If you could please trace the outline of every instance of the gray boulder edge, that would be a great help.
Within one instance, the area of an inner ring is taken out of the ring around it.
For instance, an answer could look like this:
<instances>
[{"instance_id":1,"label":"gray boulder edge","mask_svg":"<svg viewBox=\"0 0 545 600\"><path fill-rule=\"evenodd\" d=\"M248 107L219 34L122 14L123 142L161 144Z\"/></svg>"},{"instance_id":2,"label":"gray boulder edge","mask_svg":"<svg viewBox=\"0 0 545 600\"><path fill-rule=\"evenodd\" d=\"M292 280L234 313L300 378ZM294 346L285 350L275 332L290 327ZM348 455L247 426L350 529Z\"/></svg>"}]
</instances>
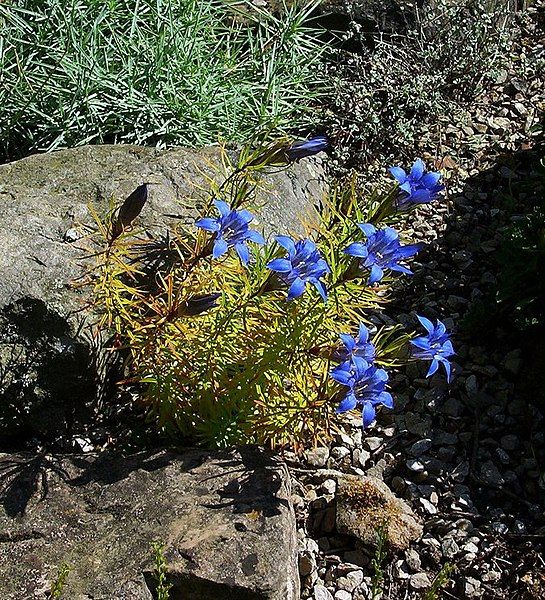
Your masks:
<instances>
[{"instance_id":1,"label":"gray boulder edge","mask_svg":"<svg viewBox=\"0 0 545 600\"><path fill-rule=\"evenodd\" d=\"M177 454L165 451L118 457L106 454L91 456L0 455L2 477L0 517L0 597L6 600L37 600L45 597L62 563L69 564L70 572L62 597L74 600L151 600L154 584L151 542L164 542L172 600L295 600L299 598L296 529L287 470L280 461L255 448L244 448L238 451L219 453L190 450Z\"/></svg>"}]
</instances>

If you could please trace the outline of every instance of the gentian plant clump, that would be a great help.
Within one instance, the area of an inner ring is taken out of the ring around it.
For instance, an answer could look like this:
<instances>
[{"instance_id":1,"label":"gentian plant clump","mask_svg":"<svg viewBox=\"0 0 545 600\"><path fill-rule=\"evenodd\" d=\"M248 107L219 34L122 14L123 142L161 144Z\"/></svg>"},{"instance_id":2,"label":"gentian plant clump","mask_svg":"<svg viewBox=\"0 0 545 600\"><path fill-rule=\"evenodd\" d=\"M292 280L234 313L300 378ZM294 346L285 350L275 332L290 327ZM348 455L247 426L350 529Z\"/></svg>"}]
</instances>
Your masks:
<instances>
[{"instance_id":1,"label":"gentian plant clump","mask_svg":"<svg viewBox=\"0 0 545 600\"><path fill-rule=\"evenodd\" d=\"M337 185L321 208L319 217L304 237L278 235L268 241L253 225L254 190L262 174L329 148L325 135L294 143L284 140L242 151L238 164L231 165L225 153L223 163L227 165L222 184L213 184L204 214L192 226L173 231L167 249L140 238L132 225L146 195L141 191L105 220L97 219L106 251L98 254L100 277L94 277L97 307L104 309L101 324L114 329L116 345L130 351L128 386L136 383L160 429L186 442L221 447L242 443L297 446L327 437L336 414L359 410L363 427L370 427L383 408L392 409L395 401L388 388L389 370L414 360L431 361L427 374L431 377L442 363L450 382L453 348L444 324L419 317L427 335L415 335L398 326L369 329L372 313L383 309L393 277L411 276L410 261L422 246L404 242L395 227L398 203L405 212L418 203L432 201L440 190L439 173L426 173L422 161L417 161L407 176L399 167L392 170L399 184L363 198L355 186Z\"/></svg>"}]
</instances>

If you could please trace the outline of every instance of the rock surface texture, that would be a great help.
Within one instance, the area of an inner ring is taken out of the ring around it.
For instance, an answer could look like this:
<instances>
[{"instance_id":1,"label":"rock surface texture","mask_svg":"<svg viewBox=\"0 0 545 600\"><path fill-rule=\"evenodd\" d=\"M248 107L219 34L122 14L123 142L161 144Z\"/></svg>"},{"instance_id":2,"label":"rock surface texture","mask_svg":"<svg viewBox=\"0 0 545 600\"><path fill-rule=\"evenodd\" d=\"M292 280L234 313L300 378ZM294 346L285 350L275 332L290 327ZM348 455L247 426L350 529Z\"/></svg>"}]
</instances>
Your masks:
<instances>
[{"instance_id":1,"label":"rock surface texture","mask_svg":"<svg viewBox=\"0 0 545 600\"><path fill-rule=\"evenodd\" d=\"M80 312L91 289L70 285L94 263L82 259L97 250L88 244L85 235L94 224L90 204L99 215L107 214L112 199L117 206L139 185L148 182L148 200L135 224L157 238L181 223L192 224L198 208L208 201L209 178L223 182L220 149L215 147L202 150L173 149L167 151L129 146L93 146L35 156L0 166L0 370L0 439L29 439L59 429L70 429L70 422L84 417L85 409L97 395L97 366L93 361L94 353L83 325L85 313ZM267 233L297 231L311 206L322 199L325 188L320 160L306 159L288 169L265 177L256 194L256 203L262 206L258 219Z\"/></svg>"},{"instance_id":2,"label":"rock surface texture","mask_svg":"<svg viewBox=\"0 0 545 600\"><path fill-rule=\"evenodd\" d=\"M237 453L211 453L189 450L180 455L166 452L138 454L123 458L110 455L59 457L26 454L0 456L2 487L0 515L0 597L4 600L31 600L45 598L63 562L71 568L61 597L73 600L152 600L155 587L152 541L164 542L172 600L297 600L299 596L295 523L287 471L279 462L254 449L246 448Z\"/></svg>"}]
</instances>

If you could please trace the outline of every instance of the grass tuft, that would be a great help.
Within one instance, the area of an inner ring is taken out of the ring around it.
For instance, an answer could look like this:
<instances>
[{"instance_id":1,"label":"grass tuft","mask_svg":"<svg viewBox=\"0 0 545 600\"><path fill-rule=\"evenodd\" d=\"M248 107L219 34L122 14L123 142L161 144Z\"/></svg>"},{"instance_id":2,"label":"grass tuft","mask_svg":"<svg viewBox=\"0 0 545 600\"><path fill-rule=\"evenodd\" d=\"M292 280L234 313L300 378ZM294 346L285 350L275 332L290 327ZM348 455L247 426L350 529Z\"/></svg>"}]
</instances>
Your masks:
<instances>
[{"instance_id":1,"label":"grass tuft","mask_svg":"<svg viewBox=\"0 0 545 600\"><path fill-rule=\"evenodd\" d=\"M176 145L201 146L217 142L219 137L232 142L246 140L265 130L282 131L307 128L318 99L325 93L325 79L319 66L327 45L318 39L318 31L308 24L314 4L286 9L280 18L255 7L242 13L218 0L135 0L17 0L0 6L0 146L3 160L12 160L26 154L94 143L133 143L159 146Z\"/></svg>"}]
</instances>

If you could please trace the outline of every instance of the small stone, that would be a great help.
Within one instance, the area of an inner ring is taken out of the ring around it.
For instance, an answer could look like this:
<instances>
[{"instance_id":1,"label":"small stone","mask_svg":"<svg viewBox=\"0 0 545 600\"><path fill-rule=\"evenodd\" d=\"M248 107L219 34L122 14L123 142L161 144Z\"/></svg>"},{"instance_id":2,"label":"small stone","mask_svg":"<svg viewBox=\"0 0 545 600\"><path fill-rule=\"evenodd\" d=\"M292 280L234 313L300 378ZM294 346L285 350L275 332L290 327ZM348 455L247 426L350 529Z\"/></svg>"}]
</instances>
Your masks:
<instances>
[{"instance_id":1,"label":"small stone","mask_svg":"<svg viewBox=\"0 0 545 600\"><path fill-rule=\"evenodd\" d=\"M356 537L366 545L375 546L377 541L376 528L378 523L387 522L387 538L393 549L402 550L408 548L410 543L420 537L422 533L422 525L408 504L395 496L383 481L370 477L359 477L352 475L343 475L338 477L337 484L337 502L336 523L338 532Z\"/></svg>"},{"instance_id":2,"label":"small stone","mask_svg":"<svg viewBox=\"0 0 545 600\"><path fill-rule=\"evenodd\" d=\"M442 413L452 417L458 417L462 414L463 410L463 406L461 402L455 398L451 397L450 396L444 404L440 409Z\"/></svg>"},{"instance_id":3,"label":"small stone","mask_svg":"<svg viewBox=\"0 0 545 600\"><path fill-rule=\"evenodd\" d=\"M349 448L353 448L355 444L353 438L347 434L343 432L339 432L337 433L336 433L334 438L338 445L343 446Z\"/></svg>"},{"instance_id":4,"label":"small stone","mask_svg":"<svg viewBox=\"0 0 545 600\"><path fill-rule=\"evenodd\" d=\"M436 506L429 501L428 499L424 498L419 498L420 503L428 514L437 514L438 510Z\"/></svg>"},{"instance_id":5,"label":"small stone","mask_svg":"<svg viewBox=\"0 0 545 600\"><path fill-rule=\"evenodd\" d=\"M76 241L82 237L82 234L78 229L74 228L70 228L64 233L63 240L64 241L68 243L72 243Z\"/></svg>"},{"instance_id":6,"label":"small stone","mask_svg":"<svg viewBox=\"0 0 545 600\"><path fill-rule=\"evenodd\" d=\"M472 542L469 542L463 546L463 551L467 553L476 554L474 555L478 554L479 550L477 546Z\"/></svg>"},{"instance_id":7,"label":"small stone","mask_svg":"<svg viewBox=\"0 0 545 600\"><path fill-rule=\"evenodd\" d=\"M353 450L353 464L360 467L365 468L367 463L371 456L370 452L369 452L364 449L357 448Z\"/></svg>"},{"instance_id":8,"label":"small stone","mask_svg":"<svg viewBox=\"0 0 545 600\"><path fill-rule=\"evenodd\" d=\"M334 598L326 587L322 585L315 585L313 589L313 594L314 600L334 600Z\"/></svg>"},{"instance_id":9,"label":"small stone","mask_svg":"<svg viewBox=\"0 0 545 600\"><path fill-rule=\"evenodd\" d=\"M383 442L382 438L378 437L367 437L363 440L363 444L370 450L373 451L377 449L381 446Z\"/></svg>"},{"instance_id":10,"label":"small stone","mask_svg":"<svg viewBox=\"0 0 545 600\"><path fill-rule=\"evenodd\" d=\"M331 457L335 460L340 461L350 454L350 450L347 448L343 446L336 446L331 449Z\"/></svg>"},{"instance_id":11,"label":"small stone","mask_svg":"<svg viewBox=\"0 0 545 600\"><path fill-rule=\"evenodd\" d=\"M505 357L503 361L503 366L506 370L515 375L519 373L522 365L521 351L519 348L508 353Z\"/></svg>"},{"instance_id":12,"label":"small stone","mask_svg":"<svg viewBox=\"0 0 545 600\"><path fill-rule=\"evenodd\" d=\"M336 582L337 587L342 590L349 592L353 592L363 581L363 572L359 570L349 572L346 576L338 578Z\"/></svg>"},{"instance_id":13,"label":"small stone","mask_svg":"<svg viewBox=\"0 0 545 600\"><path fill-rule=\"evenodd\" d=\"M324 447L318 447L307 451L306 456L306 461L310 466L318 468L325 467L329 456L329 449Z\"/></svg>"},{"instance_id":14,"label":"small stone","mask_svg":"<svg viewBox=\"0 0 545 600\"><path fill-rule=\"evenodd\" d=\"M410 576L410 586L414 589L426 589L430 587L431 583L429 576L424 572L419 572L421 573L416 573Z\"/></svg>"},{"instance_id":15,"label":"small stone","mask_svg":"<svg viewBox=\"0 0 545 600\"><path fill-rule=\"evenodd\" d=\"M332 479L326 479L321 485L321 491L325 494L326 494L330 495L335 494L336 488L336 481Z\"/></svg>"},{"instance_id":16,"label":"small stone","mask_svg":"<svg viewBox=\"0 0 545 600\"><path fill-rule=\"evenodd\" d=\"M299 572L302 577L306 577L315 571L317 567L315 556L306 552L299 554Z\"/></svg>"},{"instance_id":17,"label":"small stone","mask_svg":"<svg viewBox=\"0 0 545 600\"><path fill-rule=\"evenodd\" d=\"M491 485L499 487L505 483L505 481L497 467L492 461L487 461L481 465L480 475L483 480Z\"/></svg>"},{"instance_id":18,"label":"small stone","mask_svg":"<svg viewBox=\"0 0 545 600\"><path fill-rule=\"evenodd\" d=\"M409 578L410 576L407 563L403 560L399 559L395 561L393 568L393 575L395 578L404 580Z\"/></svg>"},{"instance_id":19,"label":"small stone","mask_svg":"<svg viewBox=\"0 0 545 600\"><path fill-rule=\"evenodd\" d=\"M501 578L501 573L497 571L486 569L482 571L481 576L482 580L486 582L496 582L500 580Z\"/></svg>"},{"instance_id":20,"label":"small stone","mask_svg":"<svg viewBox=\"0 0 545 600\"><path fill-rule=\"evenodd\" d=\"M517 436L512 434L509 434L502 437L500 441L500 445L504 450L511 451L516 450L519 446L520 442Z\"/></svg>"},{"instance_id":21,"label":"small stone","mask_svg":"<svg viewBox=\"0 0 545 600\"><path fill-rule=\"evenodd\" d=\"M461 577L461 583L463 595L464 598L476 598L482 595L481 585L479 581L472 577Z\"/></svg>"},{"instance_id":22,"label":"small stone","mask_svg":"<svg viewBox=\"0 0 545 600\"><path fill-rule=\"evenodd\" d=\"M432 445L431 439L423 439L414 443L409 449L409 454L415 457L419 457L430 449Z\"/></svg>"},{"instance_id":23,"label":"small stone","mask_svg":"<svg viewBox=\"0 0 545 600\"><path fill-rule=\"evenodd\" d=\"M415 549L411 548L405 552L405 560L409 568L414 572L419 572L421 568L421 561L420 557L418 553Z\"/></svg>"},{"instance_id":24,"label":"small stone","mask_svg":"<svg viewBox=\"0 0 545 600\"><path fill-rule=\"evenodd\" d=\"M424 471L425 469L424 465L419 461L415 459L408 459L406 462L407 468L411 471L415 472L416 473L420 473Z\"/></svg>"},{"instance_id":25,"label":"small stone","mask_svg":"<svg viewBox=\"0 0 545 600\"><path fill-rule=\"evenodd\" d=\"M447 558L454 558L460 551L459 547L455 540L451 537L444 539L441 544L441 550L443 555Z\"/></svg>"}]
</instances>

